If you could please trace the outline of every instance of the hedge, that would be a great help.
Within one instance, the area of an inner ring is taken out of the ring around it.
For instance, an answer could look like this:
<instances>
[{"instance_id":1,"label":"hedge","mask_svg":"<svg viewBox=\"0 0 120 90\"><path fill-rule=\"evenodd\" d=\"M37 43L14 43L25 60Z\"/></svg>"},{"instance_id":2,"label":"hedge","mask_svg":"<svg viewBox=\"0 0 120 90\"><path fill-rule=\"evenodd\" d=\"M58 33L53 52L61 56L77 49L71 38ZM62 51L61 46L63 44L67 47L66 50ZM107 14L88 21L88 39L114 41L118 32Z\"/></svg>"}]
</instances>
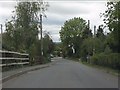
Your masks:
<instances>
[{"instance_id":1,"label":"hedge","mask_svg":"<svg viewBox=\"0 0 120 90\"><path fill-rule=\"evenodd\" d=\"M99 53L101 54L96 54L90 57L90 63L93 64L104 66L111 67L111 68L120 69L120 53L109 53L111 54Z\"/></svg>"}]
</instances>

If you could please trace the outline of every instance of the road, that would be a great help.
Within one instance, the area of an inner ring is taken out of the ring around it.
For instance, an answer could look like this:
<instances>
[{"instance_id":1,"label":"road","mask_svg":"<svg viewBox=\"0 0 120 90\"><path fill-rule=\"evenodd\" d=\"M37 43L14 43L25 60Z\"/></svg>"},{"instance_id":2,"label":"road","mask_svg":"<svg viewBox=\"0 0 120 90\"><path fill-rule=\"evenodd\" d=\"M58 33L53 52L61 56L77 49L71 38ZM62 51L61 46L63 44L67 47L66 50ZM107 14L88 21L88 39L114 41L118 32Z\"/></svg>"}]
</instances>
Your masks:
<instances>
[{"instance_id":1,"label":"road","mask_svg":"<svg viewBox=\"0 0 120 90\"><path fill-rule=\"evenodd\" d=\"M55 58L52 60L56 63L53 65L52 65L49 67L34 71L29 72L18 77L16 77L8 81L3 84L3 88L118 88L118 77L107 73L102 71L102 70L97 69L81 64L80 63L65 59L59 58Z\"/></svg>"}]
</instances>

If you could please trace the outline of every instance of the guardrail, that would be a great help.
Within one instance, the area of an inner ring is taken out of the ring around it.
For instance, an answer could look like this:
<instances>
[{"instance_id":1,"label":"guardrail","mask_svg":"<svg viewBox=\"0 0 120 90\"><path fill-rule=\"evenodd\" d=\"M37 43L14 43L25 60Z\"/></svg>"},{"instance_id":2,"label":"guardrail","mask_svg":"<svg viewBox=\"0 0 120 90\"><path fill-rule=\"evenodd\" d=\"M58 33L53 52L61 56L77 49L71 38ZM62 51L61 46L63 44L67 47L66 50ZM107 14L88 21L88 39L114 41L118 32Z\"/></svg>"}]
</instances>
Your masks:
<instances>
[{"instance_id":1,"label":"guardrail","mask_svg":"<svg viewBox=\"0 0 120 90\"><path fill-rule=\"evenodd\" d=\"M0 61L0 68L1 66L3 70L5 67L15 66L19 66L19 65L23 66L24 65L29 64L29 54L21 53L9 51L4 51L0 50L0 56L1 54Z\"/></svg>"}]
</instances>

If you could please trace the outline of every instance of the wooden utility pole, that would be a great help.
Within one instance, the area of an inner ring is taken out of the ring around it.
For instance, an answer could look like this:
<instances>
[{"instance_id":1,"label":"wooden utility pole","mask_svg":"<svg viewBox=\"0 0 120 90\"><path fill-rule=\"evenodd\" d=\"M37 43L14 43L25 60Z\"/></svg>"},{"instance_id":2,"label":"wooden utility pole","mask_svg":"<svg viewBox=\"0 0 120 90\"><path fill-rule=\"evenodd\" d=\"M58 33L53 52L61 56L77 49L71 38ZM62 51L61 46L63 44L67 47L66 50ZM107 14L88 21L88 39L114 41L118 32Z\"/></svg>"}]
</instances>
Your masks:
<instances>
[{"instance_id":1,"label":"wooden utility pole","mask_svg":"<svg viewBox=\"0 0 120 90\"><path fill-rule=\"evenodd\" d=\"M1 26L1 36L3 32L2 28L2 24L0 24Z\"/></svg>"},{"instance_id":2,"label":"wooden utility pole","mask_svg":"<svg viewBox=\"0 0 120 90\"><path fill-rule=\"evenodd\" d=\"M88 28L90 31L90 20L88 20Z\"/></svg>"},{"instance_id":3,"label":"wooden utility pole","mask_svg":"<svg viewBox=\"0 0 120 90\"><path fill-rule=\"evenodd\" d=\"M43 44L42 31L42 14L40 14L40 29L41 41L41 54L43 57Z\"/></svg>"},{"instance_id":4,"label":"wooden utility pole","mask_svg":"<svg viewBox=\"0 0 120 90\"><path fill-rule=\"evenodd\" d=\"M0 50L2 50L2 36L3 32L2 28L2 24L0 24L1 28L1 32L0 39Z\"/></svg>"},{"instance_id":5,"label":"wooden utility pole","mask_svg":"<svg viewBox=\"0 0 120 90\"><path fill-rule=\"evenodd\" d=\"M94 26L94 39L96 36L96 26Z\"/></svg>"},{"instance_id":6,"label":"wooden utility pole","mask_svg":"<svg viewBox=\"0 0 120 90\"><path fill-rule=\"evenodd\" d=\"M96 26L94 26L94 35L93 35L93 39L95 39L96 36ZM93 55L95 54L95 42L94 42L94 45L93 45ZM94 40L95 41L95 40Z\"/></svg>"},{"instance_id":7,"label":"wooden utility pole","mask_svg":"<svg viewBox=\"0 0 120 90\"><path fill-rule=\"evenodd\" d=\"M88 20L88 33L89 31L88 36L89 38L90 34L90 20Z\"/></svg>"}]
</instances>

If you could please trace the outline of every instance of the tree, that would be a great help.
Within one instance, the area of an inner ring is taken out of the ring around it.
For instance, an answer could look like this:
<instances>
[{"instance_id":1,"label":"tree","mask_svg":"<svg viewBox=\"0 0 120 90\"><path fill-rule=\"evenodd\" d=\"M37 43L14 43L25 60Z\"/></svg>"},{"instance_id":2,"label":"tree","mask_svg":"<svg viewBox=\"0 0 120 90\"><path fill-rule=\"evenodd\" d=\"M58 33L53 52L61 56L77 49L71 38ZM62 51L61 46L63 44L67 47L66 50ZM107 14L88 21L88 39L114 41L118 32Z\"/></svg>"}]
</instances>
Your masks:
<instances>
[{"instance_id":1,"label":"tree","mask_svg":"<svg viewBox=\"0 0 120 90\"><path fill-rule=\"evenodd\" d=\"M7 50L15 50L14 46L13 37L13 28L14 28L11 22L12 21L10 21L6 23L6 32L2 34L2 49Z\"/></svg>"},{"instance_id":2,"label":"tree","mask_svg":"<svg viewBox=\"0 0 120 90\"><path fill-rule=\"evenodd\" d=\"M104 51L105 54L110 54L112 52L109 46L107 45Z\"/></svg>"},{"instance_id":3,"label":"tree","mask_svg":"<svg viewBox=\"0 0 120 90\"><path fill-rule=\"evenodd\" d=\"M91 33L92 30L88 27L86 27L82 33L82 39L86 39L92 37L92 31Z\"/></svg>"},{"instance_id":4,"label":"tree","mask_svg":"<svg viewBox=\"0 0 120 90\"><path fill-rule=\"evenodd\" d=\"M61 50L63 50L62 47L62 43L61 42L57 42L53 45L55 46L54 49L53 55L56 56L62 56L62 54L64 55L66 55L62 53L65 52ZM65 56L63 56L63 57L64 57Z\"/></svg>"},{"instance_id":5,"label":"tree","mask_svg":"<svg viewBox=\"0 0 120 90\"><path fill-rule=\"evenodd\" d=\"M51 38L50 39L50 35L47 33L45 33L45 35L43 39L43 55L45 58L47 62L51 60L50 56L53 52L54 48L54 44Z\"/></svg>"},{"instance_id":6,"label":"tree","mask_svg":"<svg viewBox=\"0 0 120 90\"><path fill-rule=\"evenodd\" d=\"M92 32L90 31L92 31L89 27L89 22L87 26L82 33L82 43L80 49L81 47L81 52L78 53L82 55L80 55L82 58L82 60L87 61L87 57L92 55L93 53L93 45Z\"/></svg>"},{"instance_id":7,"label":"tree","mask_svg":"<svg viewBox=\"0 0 120 90\"><path fill-rule=\"evenodd\" d=\"M103 25L99 25L97 31L97 33L94 38L94 45L95 53L99 53L104 52L104 50L106 46L105 47L105 42L107 35L105 36L104 32L103 31ZM102 42L101 43L101 41L102 41Z\"/></svg>"},{"instance_id":8,"label":"tree","mask_svg":"<svg viewBox=\"0 0 120 90\"><path fill-rule=\"evenodd\" d=\"M37 6L40 4L37 2L20 2L16 8L16 18L15 23L16 29L19 28L18 31L20 31L22 42L22 44L25 46L23 47L25 50L29 50L31 44L37 39L38 39L38 29L37 27L38 23L35 23L39 21L37 20L35 15L39 12L37 11L40 11L40 6Z\"/></svg>"},{"instance_id":9,"label":"tree","mask_svg":"<svg viewBox=\"0 0 120 90\"><path fill-rule=\"evenodd\" d=\"M39 2L18 2L17 6L15 8L15 12L14 10L15 15L13 17L12 15L12 20L6 23L6 34L10 34L8 35L9 41L10 39L13 43L12 44L14 48L14 51L23 52L23 51L28 52L29 52L29 49L32 44L37 40L38 40L38 35L39 31L38 30L39 18L38 14L39 12L44 13L45 10L46 12L48 5L49 4L41 1Z\"/></svg>"},{"instance_id":10,"label":"tree","mask_svg":"<svg viewBox=\"0 0 120 90\"><path fill-rule=\"evenodd\" d=\"M118 52L118 46L117 48L118 43L114 37L113 33L110 32L110 33L106 35L105 43L106 47L108 45L112 51L113 52L115 53Z\"/></svg>"},{"instance_id":11,"label":"tree","mask_svg":"<svg viewBox=\"0 0 120 90\"><path fill-rule=\"evenodd\" d=\"M107 27L109 27L109 29L111 32L111 34L114 34L112 35L115 41L115 44L114 42L110 42L113 43L113 51L115 51L119 53L120 53L120 46L119 48L120 44L120 1L117 2L108 2L107 4L107 8L108 8L105 12L104 14L103 12L104 17L105 17L104 21Z\"/></svg>"},{"instance_id":12,"label":"tree","mask_svg":"<svg viewBox=\"0 0 120 90\"><path fill-rule=\"evenodd\" d=\"M16 8L15 6L14 16L12 16L12 20L7 22L6 25L6 32L4 33L3 42L3 46L6 50L10 50L20 52L28 53L30 54L30 58L36 58L34 57L39 56L40 48L39 49L40 45L40 41L38 37L39 29L38 27L39 23L38 24L39 20L39 13L43 13L44 15L44 13L47 9L49 5L48 4L48 3L41 1L37 1L39 2L18 2ZM31 55L32 54L34 55Z\"/></svg>"},{"instance_id":13,"label":"tree","mask_svg":"<svg viewBox=\"0 0 120 90\"><path fill-rule=\"evenodd\" d=\"M46 55L51 53L52 53L52 52L54 49L54 44L51 38L50 39L50 35L46 33L43 39L43 52L45 57Z\"/></svg>"},{"instance_id":14,"label":"tree","mask_svg":"<svg viewBox=\"0 0 120 90\"><path fill-rule=\"evenodd\" d=\"M60 33L60 37L64 47L63 46L64 50L62 51L66 50L64 53L68 56L74 56L79 57L80 56L79 52L80 54L80 46L82 42L82 32L86 29L87 25L86 26L86 21L79 17L80 18L74 18L69 20L65 22L63 27L61 27Z\"/></svg>"},{"instance_id":15,"label":"tree","mask_svg":"<svg viewBox=\"0 0 120 90\"><path fill-rule=\"evenodd\" d=\"M84 39L82 45L81 46L81 50L82 48L80 55L81 53L82 61L87 61L87 57L90 56L94 55L93 54L94 43L94 39L91 37Z\"/></svg>"},{"instance_id":16,"label":"tree","mask_svg":"<svg viewBox=\"0 0 120 90\"><path fill-rule=\"evenodd\" d=\"M103 30L103 26L101 25L100 25L97 30L97 32L96 37L104 39L105 37Z\"/></svg>"}]
</instances>

